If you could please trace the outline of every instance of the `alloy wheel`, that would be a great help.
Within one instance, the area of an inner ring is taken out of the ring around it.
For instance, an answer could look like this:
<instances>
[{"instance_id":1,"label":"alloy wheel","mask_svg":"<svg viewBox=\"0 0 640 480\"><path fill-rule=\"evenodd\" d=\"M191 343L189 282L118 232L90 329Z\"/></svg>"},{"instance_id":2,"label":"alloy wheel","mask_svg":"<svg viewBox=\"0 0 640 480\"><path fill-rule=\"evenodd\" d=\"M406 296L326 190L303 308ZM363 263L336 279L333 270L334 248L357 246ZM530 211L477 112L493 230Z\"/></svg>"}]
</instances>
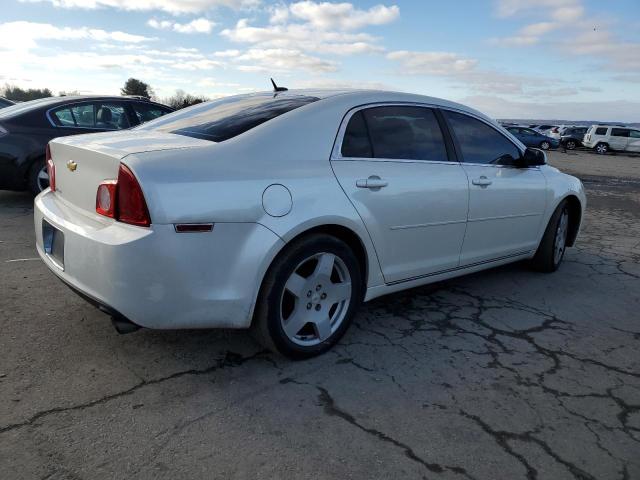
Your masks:
<instances>
[{"instance_id":1,"label":"alloy wheel","mask_svg":"<svg viewBox=\"0 0 640 480\"><path fill-rule=\"evenodd\" d=\"M352 293L351 278L347 266L340 257L331 253L322 252L309 257L301 262L290 275L286 283L280 299L280 321L284 332L291 341L302 346L312 346L322 343L338 330L347 315Z\"/></svg>"},{"instance_id":2,"label":"alloy wheel","mask_svg":"<svg viewBox=\"0 0 640 480\"><path fill-rule=\"evenodd\" d=\"M41 192L47 188L48 188L50 184L49 177L46 166L45 166L38 172L37 179L37 185L40 192Z\"/></svg>"},{"instance_id":3,"label":"alloy wheel","mask_svg":"<svg viewBox=\"0 0 640 480\"><path fill-rule=\"evenodd\" d=\"M596 147L596 152L599 154L603 154L607 153L608 149L608 147L604 144L598 144Z\"/></svg>"},{"instance_id":4,"label":"alloy wheel","mask_svg":"<svg viewBox=\"0 0 640 480\"><path fill-rule=\"evenodd\" d=\"M557 226L554 244L554 262L557 266L562 259L566 246L566 241L568 233L568 223L569 217L566 208L562 213Z\"/></svg>"},{"instance_id":5,"label":"alloy wheel","mask_svg":"<svg viewBox=\"0 0 640 480\"><path fill-rule=\"evenodd\" d=\"M551 147L550 146L549 142L545 141L543 141L540 146L543 150L547 150Z\"/></svg>"},{"instance_id":6,"label":"alloy wheel","mask_svg":"<svg viewBox=\"0 0 640 480\"><path fill-rule=\"evenodd\" d=\"M568 141L566 145L566 148L570 150L573 150L577 147L576 142L572 141Z\"/></svg>"}]
</instances>

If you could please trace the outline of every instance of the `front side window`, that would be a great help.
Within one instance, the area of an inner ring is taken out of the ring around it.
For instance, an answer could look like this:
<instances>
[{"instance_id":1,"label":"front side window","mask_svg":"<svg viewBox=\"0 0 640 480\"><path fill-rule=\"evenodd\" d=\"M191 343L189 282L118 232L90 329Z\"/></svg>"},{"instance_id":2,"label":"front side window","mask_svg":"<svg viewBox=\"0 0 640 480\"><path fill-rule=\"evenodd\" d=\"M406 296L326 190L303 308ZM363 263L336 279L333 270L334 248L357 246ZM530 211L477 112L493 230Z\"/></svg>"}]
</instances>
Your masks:
<instances>
[{"instance_id":1,"label":"front side window","mask_svg":"<svg viewBox=\"0 0 640 480\"><path fill-rule=\"evenodd\" d=\"M133 108L139 123L144 123L153 120L171 112L171 110L153 104L133 102L132 105Z\"/></svg>"},{"instance_id":2,"label":"front side window","mask_svg":"<svg viewBox=\"0 0 640 480\"><path fill-rule=\"evenodd\" d=\"M539 134L539 133L534 131L530 129L522 129L522 133L527 134L525 135L530 135L535 136Z\"/></svg>"},{"instance_id":3,"label":"front side window","mask_svg":"<svg viewBox=\"0 0 640 480\"><path fill-rule=\"evenodd\" d=\"M600 135L603 136L607 134L607 127L597 127L595 133L596 135Z\"/></svg>"},{"instance_id":4,"label":"front side window","mask_svg":"<svg viewBox=\"0 0 640 480\"><path fill-rule=\"evenodd\" d=\"M362 112L370 135L374 158L443 161L448 161L444 139L440 127L433 111L429 108L408 106L385 106L369 108Z\"/></svg>"},{"instance_id":5,"label":"front side window","mask_svg":"<svg viewBox=\"0 0 640 480\"><path fill-rule=\"evenodd\" d=\"M70 107L73 114L73 117L76 123L75 127L86 128L95 128L94 104L82 104Z\"/></svg>"},{"instance_id":6,"label":"front side window","mask_svg":"<svg viewBox=\"0 0 640 480\"><path fill-rule=\"evenodd\" d=\"M182 135L217 142L221 142L237 136L268 121L293 110L319 100L317 97L287 94L282 96L270 93L230 97L193 106L167 116L153 120L136 128L142 130L152 130Z\"/></svg>"},{"instance_id":7,"label":"front side window","mask_svg":"<svg viewBox=\"0 0 640 480\"><path fill-rule=\"evenodd\" d=\"M130 128L130 124L124 105L117 103L99 103L95 105L96 117L95 127L101 129L114 130Z\"/></svg>"},{"instance_id":8,"label":"front side window","mask_svg":"<svg viewBox=\"0 0 640 480\"><path fill-rule=\"evenodd\" d=\"M449 111L443 111L445 116L461 149L462 161L466 163L508 165L512 165L521 155L520 150L509 140L495 129L483 122L467 115Z\"/></svg>"},{"instance_id":9,"label":"front side window","mask_svg":"<svg viewBox=\"0 0 640 480\"><path fill-rule=\"evenodd\" d=\"M623 137L627 138L630 134L630 130L626 129L617 128L613 128L612 131L611 135L614 136L619 137Z\"/></svg>"}]
</instances>

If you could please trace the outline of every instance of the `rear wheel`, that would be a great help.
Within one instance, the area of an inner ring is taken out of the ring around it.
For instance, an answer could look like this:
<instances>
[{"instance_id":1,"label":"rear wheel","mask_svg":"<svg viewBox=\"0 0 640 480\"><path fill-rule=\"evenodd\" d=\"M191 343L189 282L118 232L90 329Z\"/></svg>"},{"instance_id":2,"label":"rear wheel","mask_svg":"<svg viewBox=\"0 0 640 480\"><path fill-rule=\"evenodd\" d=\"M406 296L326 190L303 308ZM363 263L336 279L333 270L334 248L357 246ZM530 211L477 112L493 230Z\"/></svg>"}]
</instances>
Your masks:
<instances>
[{"instance_id":1,"label":"rear wheel","mask_svg":"<svg viewBox=\"0 0 640 480\"><path fill-rule=\"evenodd\" d=\"M563 259L566 249L566 245L569 229L569 209L565 200L556 209L549 222L536 254L531 263L534 269L543 272L553 272L557 270Z\"/></svg>"},{"instance_id":2,"label":"rear wheel","mask_svg":"<svg viewBox=\"0 0 640 480\"><path fill-rule=\"evenodd\" d=\"M37 159L32 165L29 170L27 180L28 188L34 196L37 195L44 190L49 187L49 177L44 160L45 159Z\"/></svg>"},{"instance_id":3,"label":"rear wheel","mask_svg":"<svg viewBox=\"0 0 640 480\"><path fill-rule=\"evenodd\" d=\"M550 144L548 141L542 141L540 145L540 148L543 150L549 150L551 145Z\"/></svg>"},{"instance_id":4,"label":"rear wheel","mask_svg":"<svg viewBox=\"0 0 640 480\"><path fill-rule=\"evenodd\" d=\"M568 150L573 150L577 148L577 144L576 141L572 140L570 140L566 142L566 145L565 145Z\"/></svg>"},{"instance_id":5,"label":"rear wheel","mask_svg":"<svg viewBox=\"0 0 640 480\"><path fill-rule=\"evenodd\" d=\"M607 144L603 143L598 143L595 148L596 153L603 155L609 152L609 147Z\"/></svg>"},{"instance_id":6,"label":"rear wheel","mask_svg":"<svg viewBox=\"0 0 640 480\"><path fill-rule=\"evenodd\" d=\"M325 234L315 234L303 238L290 245L274 262L267 273L259 296L252 332L258 341L268 348L291 358L306 358L320 354L332 347L346 331L361 301L362 295L361 271L357 258L349 247L339 239Z\"/></svg>"}]
</instances>

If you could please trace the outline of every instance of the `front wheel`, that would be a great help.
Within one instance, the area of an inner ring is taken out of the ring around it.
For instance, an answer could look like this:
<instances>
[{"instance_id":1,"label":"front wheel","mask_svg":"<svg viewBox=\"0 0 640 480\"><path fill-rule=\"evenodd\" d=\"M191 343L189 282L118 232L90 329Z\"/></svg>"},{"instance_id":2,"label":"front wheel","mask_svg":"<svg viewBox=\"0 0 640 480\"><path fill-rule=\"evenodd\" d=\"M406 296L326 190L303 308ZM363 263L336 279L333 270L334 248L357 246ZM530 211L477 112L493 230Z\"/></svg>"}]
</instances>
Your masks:
<instances>
[{"instance_id":1,"label":"front wheel","mask_svg":"<svg viewBox=\"0 0 640 480\"><path fill-rule=\"evenodd\" d=\"M550 144L548 141L543 141L542 143L541 141L540 148L543 150L549 150L551 145Z\"/></svg>"},{"instance_id":2,"label":"front wheel","mask_svg":"<svg viewBox=\"0 0 640 480\"><path fill-rule=\"evenodd\" d=\"M259 295L252 331L257 340L271 350L296 359L307 358L323 353L334 345L346 331L362 299L362 286L361 271L358 260L349 246L337 238L323 234L315 234L297 240L278 256L267 273Z\"/></svg>"},{"instance_id":3,"label":"front wheel","mask_svg":"<svg viewBox=\"0 0 640 480\"><path fill-rule=\"evenodd\" d=\"M565 200L557 207L548 224L541 242L537 251L531 263L534 269L543 272L553 272L557 270L561 263L565 254L569 228L569 210Z\"/></svg>"},{"instance_id":4,"label":"front wheel","mask_svg":"<svg viewBox=\"0 0 640 480\"><path fill-rule=\"evenodd\" d=\"M607 153L609 150L608 144L600 143L596 145L595 149L596 153L603 155Z\"/></svg>"},{"instance_id":5,"label":"front wheel","mask_svg":"<svg viewBox=\"0 0 640 480\"><path fill-rule=\"evenodd\" d=\"M569 150L573 150L577 148L577 144L574 140L570 140L566 142L566 148Z\"/></svg>"}]
</instances>

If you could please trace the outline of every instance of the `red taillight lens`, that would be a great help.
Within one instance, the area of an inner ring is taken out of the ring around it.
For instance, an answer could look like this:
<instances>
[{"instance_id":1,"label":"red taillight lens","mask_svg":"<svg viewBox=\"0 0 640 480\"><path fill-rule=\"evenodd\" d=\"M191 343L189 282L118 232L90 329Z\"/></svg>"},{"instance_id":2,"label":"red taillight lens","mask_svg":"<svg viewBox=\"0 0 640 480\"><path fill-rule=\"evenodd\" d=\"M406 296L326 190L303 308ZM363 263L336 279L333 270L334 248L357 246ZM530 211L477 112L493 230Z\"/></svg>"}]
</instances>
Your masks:
<instances>
[{"instance_id":1,"label":"red taillight lens","mask_svg":"<svg viewBox=\"0 0 640 480\"><path fill-rule=\"evenodd\" d=\"M144 227L150 226L151 222L144 196L140 186L135 176L127 166L120 164L117 180L108 180L101 183L98 188L96 196L96 212L101 215L113 218L121 222Z\"/></svg>"},{"instance_id":2,"label":"red taillight lens","mask_svg":"<svg viewBox=\"0 0 640 480\"><path fill-rule=\"evenodd\" d=\"M97 191L96 200L96 212L107 217L116 218L115 212L116 202L116 196L117 184L115 180L109 180L100 184Z\"/></svg>"},{"instance_id":3,"label":"red taillight lens","mask_svg":"<svg viewBox=\"0 0 640 480\"><path fill-rule=\"evenodd\" d=\"M151 222L146 203L142 190L135 176L127 166L120 164L117 183L117 219L122 222L140 226L150 227Z\"/></svg>"},{"instance_id":4,"label":"red taillight lens","mask_svg":"<svg viewBox=\"0 0 640 480\"><path fill-rule=\"evenodd\" d=\"M47 172L49 178L49 182L51 191L55 191L56 189L55 166L52 160L49 144L47 144L45 151L45 160Z\"/></svg>"}]
</instances>

